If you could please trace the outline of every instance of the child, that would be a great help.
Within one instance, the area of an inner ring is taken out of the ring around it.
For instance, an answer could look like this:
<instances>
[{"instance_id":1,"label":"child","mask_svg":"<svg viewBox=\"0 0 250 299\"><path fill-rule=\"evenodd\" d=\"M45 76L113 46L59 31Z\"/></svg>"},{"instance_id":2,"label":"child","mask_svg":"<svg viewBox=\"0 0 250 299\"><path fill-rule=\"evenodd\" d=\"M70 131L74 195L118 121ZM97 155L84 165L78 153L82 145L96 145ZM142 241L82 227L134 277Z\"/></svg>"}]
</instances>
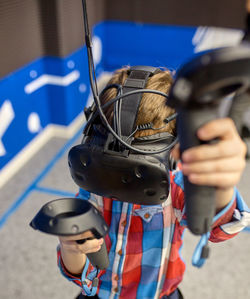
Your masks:
<instances>
[{"instance_id":1,"label":"child","mask_svg":"<svg viewBox=\"0 0 250 299\"><path fill-rule=\"evenodd\" d=\"M185 265L178 253L182 243L182 235L185 227L183 223L185 218L184 208L185 204L184 199L182 173L188 176L189 180L195 184L216 186L216 210L218 214L217 220L214 222L209 241L218 242L231 238L244 227L241 223L242 213L242 199L235 187L239 181L245 166L246 147L239 136L233 122L229 119L218 119L207 124L198 130L199 139L206 140L218 138L219 142L212 145L203 145L189 149L182 154L182 171L178 169L170 173L171 189L170 196L162 205L145 206L117 201L92 194L90 194L89 200L98 207L109 227L109 231L104 240L91 239L82 244L77 244L75 240L92 237L91 231L76 236L60 237L60 244L58 248L58 263L63 275L83 288L83 293L88 296L93 279L96 275L100 278L97 290L98 297L105 299L109 298L132 299L158 298L173 299L182 298L178 286L182 279L185 269ZM150 93L144 93L140 105L136 125L140 125L152 122L155 130L136 130L134 137L146 136L162 132L168 132L175 134L175 120L166 125L163 120L175 111L166 106L164 97ZM86 258L86 253L99 251L102 242L106 243L109 254L110 266L105 270L97 271ZM166 70L158 73L149 78L146 88L157 90L168 93L172 82L170 71ZM116 83L122 85L127 77L127 69L121 69L115 73L108 84ZM101 99L102 105L116 96L116 89L112 88L106 91ZM172 150L172 155L177 161L180 157L178 145ZM108 120L112 123L112 109L105 112ZM79 198L84 193L80 189Z\"/></svg>"}]
</instances>

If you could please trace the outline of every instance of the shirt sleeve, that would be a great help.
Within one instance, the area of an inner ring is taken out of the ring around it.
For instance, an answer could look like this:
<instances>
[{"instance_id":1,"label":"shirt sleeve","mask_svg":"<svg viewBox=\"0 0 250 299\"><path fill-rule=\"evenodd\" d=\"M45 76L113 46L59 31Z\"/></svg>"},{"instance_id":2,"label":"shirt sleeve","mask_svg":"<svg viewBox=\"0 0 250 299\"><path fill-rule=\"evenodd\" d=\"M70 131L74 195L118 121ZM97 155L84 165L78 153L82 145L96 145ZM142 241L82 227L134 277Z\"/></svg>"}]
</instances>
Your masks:
<instances>
[{"instance_id":1,"label":"shirt sleeve","mask_svg":"<svg viewBox=\"0 0 250 299\"><path fill-rule=\"evenodd\" d=\"M87 257L86 259L86 263L81 275L74 275L69 272L65 267L62 260L60 246L58 246L57 249L57 263L61 273L66 279L74 283L80 287L81 287L82 291L83 294L87 296L93 296L96 294L98 285L98 281L99 277L103 274L103 270L97 270L89 261Z\"/></svg>"},{"instance_id":2,"label":"shirt sleeve","mask_svg":"<svg viewBox=\"0 0 250 299\"><path fill-rule=\"evenodd\" d=\"M58 244L57 251L57 263L61 273L66 279L74 283L82 288L82 293L87 296L93 296L96 294L98 286L98 281L99 277L103 274L104 270L97 270L90 262L88 258L86 258L86 262L83 270L81 275L74 275L67 270L64 265L62 260L60 247ZM79 191L76 195L76 197L81 199L90 201L94 205L102 212L103 208L102 197L90 193L80 188Z\"/></svg>"},{"instance_id":3,"label":"shirt sleeve","mask_svg":"<svg viewBox=\"0 0 250 299\"><path fill-rule=\"evenodd\" d=\"M246 227L250 225L250 211L241 196L239 191L235 188L233 197L231 201L227 206L214 217L213 222L213 228L209 240L213 242L220 242L231 238L236 235Z\"/></svg>"}]
</instances>

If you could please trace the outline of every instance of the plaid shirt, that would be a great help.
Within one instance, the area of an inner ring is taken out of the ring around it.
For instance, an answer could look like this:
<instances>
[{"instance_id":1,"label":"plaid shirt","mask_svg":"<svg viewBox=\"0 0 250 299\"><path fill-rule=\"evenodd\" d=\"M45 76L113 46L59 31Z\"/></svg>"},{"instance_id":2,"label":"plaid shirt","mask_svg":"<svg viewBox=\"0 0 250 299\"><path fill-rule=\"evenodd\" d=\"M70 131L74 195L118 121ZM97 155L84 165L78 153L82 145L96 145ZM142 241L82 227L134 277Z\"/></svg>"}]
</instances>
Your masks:
<instances>
[{"instance_id":1,"label":"plaid shirt","mask_svg":"<svg viewBox=\"0 0 250 299\"><path fill-rule=\"evenodd\" d=\"M182 172L178 171L171 174L171 192L167 200L161 205L146 206L127 203L117 201L91 194L89 200L99 208L103 215L105 220L109 226L109 233L106 235L105 240L109 254L109 259L110 263L108 269L102 270L98 273L99 283L96 289L98 296L103 299L112 298L116 299L139 298L139 299L160 298L173 292L182 280L185 269L185 264L179 253L182 243L182 237L185 225L183 182ZM249 219L250 213L236 189L234 197L227 207L217 215L215 216L213 227L209 240L213 242L218 242L226 240L230 238L243 229L246 224L245 218ZM70 274L65 268L62 262L61 257L60 249L58 246L58 264L62 274L67 278L83 288L83 293L89 295L82 281L83 280L90 288L93 279L97 274L95 268L87 261L82 277L77 277ZM85 191L80 190L79 197L83 197ZM248 210L247 217L244 213L244 208Z\"/></svg>"}]
</instances>

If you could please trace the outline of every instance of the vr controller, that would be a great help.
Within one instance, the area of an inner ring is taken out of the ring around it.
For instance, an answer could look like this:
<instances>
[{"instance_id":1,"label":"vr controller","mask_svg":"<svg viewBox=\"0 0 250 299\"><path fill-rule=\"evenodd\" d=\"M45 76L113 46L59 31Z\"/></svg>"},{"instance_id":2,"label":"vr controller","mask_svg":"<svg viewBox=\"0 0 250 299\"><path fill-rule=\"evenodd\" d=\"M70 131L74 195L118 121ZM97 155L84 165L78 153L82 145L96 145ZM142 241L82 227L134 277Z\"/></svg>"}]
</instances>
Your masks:
<instances>
[{"instance_id":1,"label":"vr controller","mask_svg":"<svg viewBox=\"0 0 250 299\"><path fill-rule=\"evenodd\" d=\"M199 145L203 143L197 136L196 133L199 127L212 120L219 118L219 106L226 97L232 95L236 92L240 93L245 91L249 88L250 82L250 46L241 44L241 46L216 49L200 55L184 65L178 72L170 92L168 104L178 111L177 122L177 135L179 139L181 153L189 148ZM188 226L192 233L197 235L201 235L209 231L215 214L215 187L195 185L189 182L186 176L184 176L184 182L187 222ZM210 143L217 141L211 140Z\"/></svg>"},{"instance_id":2,"label":"vr controller","mask_svg":"<svg viewBox=\"0 0 250 299\"><path fill-rule=\"evenodd\" d=\"M91 231L95 238L99 239L105 236L108 231L108 227L105 221L99 212L89 201L76 198L63 198L48 202L44 205L30 223L31 227L45 233L60 236L69 236L79 234L87 231ZM87 256L93 266L99 269L107 269L109 262L105 241L98 252L92 253L88 253ZM84 243L87 239L77 240L77 243L81 244Z\"/></svg>"}]
</instances>

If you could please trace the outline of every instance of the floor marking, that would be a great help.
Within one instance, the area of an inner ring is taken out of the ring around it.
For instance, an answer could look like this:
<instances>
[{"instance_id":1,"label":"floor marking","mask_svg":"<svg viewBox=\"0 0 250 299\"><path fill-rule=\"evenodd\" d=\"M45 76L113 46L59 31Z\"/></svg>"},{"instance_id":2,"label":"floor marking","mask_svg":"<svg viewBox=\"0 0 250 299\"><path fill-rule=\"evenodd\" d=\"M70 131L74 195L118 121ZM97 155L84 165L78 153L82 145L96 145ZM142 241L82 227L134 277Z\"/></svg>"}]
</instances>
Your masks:
<instances>
[{"instance_id":1,"label":"floor marking","mask_svg":"<svg viewBox=\"0 0 250 299\"><path fill-rule=\"evenodd\" d=\"M75 193L67 191L66 191L55 189L45 187L37 186L34 189L34 191L42 192L45 193L52 194L65 197L75 197L76 191Z\"/></svg>"},{"instance_id":2,"label":"floor marking","mask_svg":"<svg viewBox=\"0 0 250 299\"><path fill-rule=\"evenodd\" d=\"M38 186L38 184L49 172L55 164L64 154L68 149L70 147L76 142L78 138L82 135L83 127L81 127L81 128L59 151L47 165L34 180L30 183L26 189L17 199L7 210L2 216L0 219L0 229L2 228L9 218L24 202L28 196L31 192L37 189L44 190L43 188Z\"/></svg>"}]
</instances>

